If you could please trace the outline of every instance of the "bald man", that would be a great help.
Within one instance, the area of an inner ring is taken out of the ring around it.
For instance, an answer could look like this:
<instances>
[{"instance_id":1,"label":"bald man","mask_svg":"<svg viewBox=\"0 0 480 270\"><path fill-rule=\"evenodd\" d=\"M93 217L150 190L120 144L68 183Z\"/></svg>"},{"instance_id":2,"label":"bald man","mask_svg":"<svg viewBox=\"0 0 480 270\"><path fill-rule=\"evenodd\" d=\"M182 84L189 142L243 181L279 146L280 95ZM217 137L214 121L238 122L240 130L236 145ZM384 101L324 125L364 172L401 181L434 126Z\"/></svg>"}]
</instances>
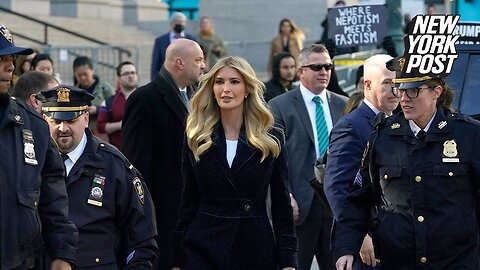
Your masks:
<instances>
[{"instance_id":1,"label":"bald man","mask_svg":"<svg viewBox=\"0 0 480 270\"><path fill-rule=\"evenodd\" d=\"M122 129L123 134L122 151L137 169L138 168L151 192L156 209L158 236L159 255L157 269L165 270L169 268L169 246L171 234L175 227L179 208L182 185L180 163L181 165L181 153L184 135L186 118L189 110L189 99L193 93L192 85L198 82L205 66L202 50L196 42L186 39L178 39L170 44L166 51L166 60L155 80L133 92L127 101Z\"/></svg>"}]
</instances>

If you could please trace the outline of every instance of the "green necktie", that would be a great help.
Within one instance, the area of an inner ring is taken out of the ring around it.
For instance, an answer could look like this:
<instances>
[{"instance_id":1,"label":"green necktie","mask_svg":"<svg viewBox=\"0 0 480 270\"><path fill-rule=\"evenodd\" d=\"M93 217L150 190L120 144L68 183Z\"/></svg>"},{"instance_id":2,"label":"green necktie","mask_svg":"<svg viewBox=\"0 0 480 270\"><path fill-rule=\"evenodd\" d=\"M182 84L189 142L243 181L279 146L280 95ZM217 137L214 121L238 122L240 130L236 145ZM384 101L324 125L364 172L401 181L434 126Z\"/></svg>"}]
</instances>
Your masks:
<instances>
[{"instance_id":1,"label":"green necktie","mask_svg":"<svg viewBox=\"0 0 480 270\"><path fill-rule=\"evenodd\" d=\"M316 119L316 123L317 137L318 145L320 156L324 154L327 149L328 145L328 131L325 119L325 116L322 104L322 100L317 96L315 96L312 100L316 105L315 115Z\"/></svg>"}]
</instances>

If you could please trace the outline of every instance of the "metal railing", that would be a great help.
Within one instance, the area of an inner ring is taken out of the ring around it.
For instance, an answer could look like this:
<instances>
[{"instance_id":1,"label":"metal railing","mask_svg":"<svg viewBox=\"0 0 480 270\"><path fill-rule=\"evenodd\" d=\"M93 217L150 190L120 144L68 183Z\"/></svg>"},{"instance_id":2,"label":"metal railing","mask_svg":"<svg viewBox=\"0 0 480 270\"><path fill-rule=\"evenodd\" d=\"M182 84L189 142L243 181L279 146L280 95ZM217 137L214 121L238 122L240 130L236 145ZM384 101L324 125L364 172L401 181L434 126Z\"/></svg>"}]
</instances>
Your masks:
<instances>
[{"instance_id":1,"label":"metal railing","mask_svg":"<svg viewBox=\"0 0 480 270\"><path fill-rule=\"evenodd\" d=\"M43 25L43 40L39 40L28 36L21 33L15 32L15 35L33 42L37 43L41 45L49 45L48 38L49 29L54 29L61 32L83 39L100 45L110 45L105 42L82 34L77 32L72 31L62 27L45 22L24 14L22 14L0 6L0 10L23 18L35 23ZM123 54L130 58L131 52L124 48L116 46L111 46L111 48L117 51L119 57L118 61L121 62L123 58Z\"/></svg>"}]
</instances>

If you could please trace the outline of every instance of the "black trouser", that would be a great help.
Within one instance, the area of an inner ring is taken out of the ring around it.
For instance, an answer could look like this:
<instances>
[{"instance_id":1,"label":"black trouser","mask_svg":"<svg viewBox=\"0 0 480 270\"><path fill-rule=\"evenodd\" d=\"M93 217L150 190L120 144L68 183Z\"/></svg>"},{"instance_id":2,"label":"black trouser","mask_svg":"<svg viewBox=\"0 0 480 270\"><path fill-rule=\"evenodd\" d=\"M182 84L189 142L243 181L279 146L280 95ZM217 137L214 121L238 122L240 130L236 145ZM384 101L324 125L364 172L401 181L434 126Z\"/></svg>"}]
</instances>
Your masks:
<instances>
[{"instance_id":1,"label":"black trouser","mask_svg":"<svg viewBox=\"0 0 480 270\"><path fill-rule=\"evenodd\" d=\"M310 211L305 221L300 225L296 226L296 232L298 239L298 270L310 270L314 254L316 257L320 270L334 270L333 254L330 251L330 233L333 219L330 209L326 208L316 196L314 197Z\"/></svg>"}]
</instances>

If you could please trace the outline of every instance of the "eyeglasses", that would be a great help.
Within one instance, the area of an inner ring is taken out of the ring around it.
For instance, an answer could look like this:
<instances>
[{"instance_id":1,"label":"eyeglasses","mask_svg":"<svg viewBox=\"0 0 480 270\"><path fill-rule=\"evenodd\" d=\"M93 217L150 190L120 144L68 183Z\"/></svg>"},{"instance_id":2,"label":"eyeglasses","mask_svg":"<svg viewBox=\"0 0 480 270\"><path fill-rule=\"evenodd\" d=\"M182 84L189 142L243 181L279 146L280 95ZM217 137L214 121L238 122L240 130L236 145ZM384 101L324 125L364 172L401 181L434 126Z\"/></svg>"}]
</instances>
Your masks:
<instances>
[{"instance_id":1,"label":"eyeglasses","mask_svg":"<svg viewBox=\"0 0 480 270\"><path fill-rule=\"evenodd\" d=\"M3 62L10 61L14 62L16 58L14 55L2 55L4 56L0 56L0 62Z\"/></svg>"},{"instance_id":2,"label":"eyeglasses","mask_svg":"<svg viewBox=\"0 0 480 270\"><path fill-rule=\"evenodd\" d=\"M329 64L315 64L305 65L301 67L308 67L312 70L315 71L319 71L323 69L324 67L327 72L333 68L333 64L331 63L327 63Z\"/></svg>"},{"instance_id":3,"label":"eyeglasses","mask_svg":"<svg viewBox=\"0 0 480 270\"><path fill-rule=\"evenodd\" d=\"M138 73L135 71L132 71L128 72L124 72L120 74L120 76L124 76L135 75Z\"/></svg>"},{"instance_id":4,"label":"eyeglasses","mask_svg":"<svg viewBox=\"0 0 480 270\"><path fill-rule=\"evenodd\" d=\"M392 86L392 92L395 97L399 98L403 97L403 93L405 93L408 98L417 98L419 94L420 90L425 89L431 89L431 87L422 87L424 88L419 87L407 89L399 89L399 87L397 86Z\"/></svg>"}]
</instances>

